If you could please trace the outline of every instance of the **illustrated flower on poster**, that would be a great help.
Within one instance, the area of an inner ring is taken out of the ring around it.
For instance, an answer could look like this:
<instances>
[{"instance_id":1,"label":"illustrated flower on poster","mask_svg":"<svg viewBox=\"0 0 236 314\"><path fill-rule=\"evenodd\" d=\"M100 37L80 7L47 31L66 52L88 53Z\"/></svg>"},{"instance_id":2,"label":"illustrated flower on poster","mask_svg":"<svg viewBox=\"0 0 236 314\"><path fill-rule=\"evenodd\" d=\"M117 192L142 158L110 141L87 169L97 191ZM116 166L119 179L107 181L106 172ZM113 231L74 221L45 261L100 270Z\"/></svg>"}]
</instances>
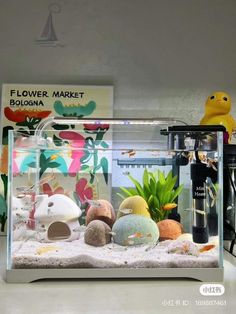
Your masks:
<instances>
[{"instance_id":1,"label":"illustrated flower on poster","mask_svg":"<svg viewBox=\"0 0 236 314\"><path fill-rule=\"evenodd\" d=\"M6 117L9 121L15 122L17 127L18 126L26 127L30 130L35 130L36 127L41 120L47 117L51 114L51 111L47 110L40 111L38 110L19 109L13 110L9 107L5 107L4 109L4 113ZM27 130L23 129L21 129L25 131Z\"/></svg>"},{"instance_id":2,"label":"illustrated flower on poster","mask_svg":"<svg viewBox=\"0 0 236 314\"><path fill-rule=\"evenodd\" d=\"M109 124L84 124L84 128L85 132L90 134L94 134L96 135L95 140L97 144L97 145L101 145L104 148L108 148L109 145L104 141L103 142L103 137L105 133L109 130Z\"/></svg>"},{"instance_id":3,"label":"illustrated flower on poster","mask_svg":"<svg viewBox=\"0 0 236 314\"><path fill-rule=\"evenodd\" d=\"M93 192L92 187L88 187L88 182L86 178L80 178L78 182L77 181L75 189L76 193L76 194L82 204L86 202L87 200L91 200L93 197Z\"/></svg>"},{"instance_id":4,"label":"illustrated flower on poster","mask_svg":"<svg viewBox=\"0 0 236 314\"><path fill-rule=\"evenodd\" d=\"M108 124L98 124L100 123L96 124L97 123L93 124L84 124L84 128L86 132L90 133L94 133L94 130L97 134L98 131L107 131L109 129L110 125Z\"/></svg>"},{"instance_id":5,"label":"illustrated flower on poster","mask_svg":"<svg viewBox=\"0 0 236 314\"><path fill-rule=\"evenodd\" d=\"M39 165L40 169L39 171L39 175L40 179L43 174L48 168L51 169L55 168L61 172L66 175L67 173L68 168L66 163L63 157L60 156L60 153L57 152L56 154L54 150L48 150L44 152L41 152L39 160ZM37 167L36 162L36 158L35 154L30 154L24 158L20 165L20 171L23 173L27 172L29 168L35 168Z\"/></svg>"},{"instance_id":6,"label":"illustrated flower on poster","mask_svg":"<svg viewBox=\"0 0 236 314\"><path fill-rule=\"evenodd\" d=\"M46 195L51 196L55 194L61 194L69 196L69 192L68 192L61 186L57 186L57 187L53 189L52 186L51 187L49 183L44 183L42 186L42 190L43 194L48 194Z\"/></svg>"},{"instance_id":7,"label":"illustrated flower on poster","mask_svg":"<svg viewBox=\"0 0 236 314\"><path fill-rule=\"evenodd\" d=\"M92 200L93 198L93 190L91 186L89 186L89 184L86 178L80 178L76 184L75 188L74 197L75 200L77 204L81 209L82 210L82 214L79 218L79 223L82 225L84 225L86 220L86 214L90 205L89 206L88 200Z\"/></svg>"},{"instance_id":8,"label":"illustrated flower on poster","mask_svg":"<svg viewBox=\"0 0 236 314\"><path fill-rule=\"evenodd\" d=\"M7 174L8 172L8 146L3 146L2 151L2 153L0 161L0 172L3 174Z\"/></svg>"},{"instance_id":9,"label":"illustrated flower on poster","mask_svg":"<svg viewBox=\"0 0 236 314\"><path fill-rule=\"evenodd\" d=\"M61 131L59 134L60 138L65 140L69 140L72 149L71 154L72 161L69 167L68 171L70 176L76 176L76 173L81 170L81 159L84 155L84 150L85 140L83 136L76 132L72 131Z\"/></svg>"},{"instance_id":10,"label":"illustrated flower on poster","mask_svg":"<svg viewBox=\"0 0 236 314\"><path fill-rule=\"evenodd\" d=\"M82 165L81 169L90 173L90 183L92 184L93 183L95 178L95 174L101 169L102 169L103 174L106 184L108 184L108 161L106 157L104 156L100 159L99 160L98 149L100 147L106 150L109 146L107 142L103 140L104 135L107 131L109 129L109 125L107 124L84 124L84 128L85 132L95 136L95 139L91 136L87 137L85 140L85 154L83 158L81 160ZM87 164L93 157L93 166L92 168L87 165Z\"/></svg>"},{"instance_id":11,"label":"illustrated flower on poster","mask_svg":"<svg viewBox=\"0 0 236 314\"><path fill-rule=\"evenodd\" d=\"M81 118L92 115L95 117L97 110L103 117L110 117L112 114L112 108L113 90L111 86L103 86L101 87L95 86L43 85L29 84L4 84L2 95L2 108L3 112L2 119L2 147L8 144L8 130L18 130L23 136L22 143L14 142L14 147L21 147L25 136L29 136L34 135L36 128L42 121L50 116L73 117ZM35 171L39 171L40 180L50 173L55 173L60 179L62 175L57 172L72 176L77 180L77 174L87 178L88 184L85 188L92 188L88 185L97 179L96 174L97 170L102 174L103 169L106 169L106 160L101 160L101 157L106 157L110 160L105 154L101 155L96 153L92 155L89 163L83 161L86 150L89 150L91 142L89 138L86 141L86 136L93 138L95 150L108 146L103 137L108 128L101 126L97 129L89 127L81 132L83 136L80 141L60 138L59 133L52 131L53 143L57 149L51 148L55 150L48 153L48 148L45 150L40 150L40 167L36 170L36 158L34 149L37 144L33 139L29 149L24 149L24 154L12 156L13 176L21 173L35 173ZM7 184L8 169L7 148L6 146L4 155L5 161L1 166L4 171L1 176L2 182ZM76 131L76 125L63 125L52 125L52 129L57 130ZM59 182L60 187L55 188L50 182L47 187L48 193L62 192L63 184ZM71 148L67 149L71 143L72 142ZM78 128L76 133L80 133ZM87 149L85 149L85 144L87 144ZM73 185L75 189L76 181ZM109 189L108 184L105 188ZM101 184L104 184L103 179Z\"/></svg>"},{"instance_id":12,"label":"illustrated flower on poster","mask_svg":"<svg viewBox=\"0 0 236 314\"><path fill-rule=\"evenodd\" d=\"M8 175L8 146L4 145L2 149L2 155L0 159L0 173L7 175ZM19 169L16 162L17 153L14 150L13 152L12 165L12 169L13 175L15 175L19 173Z\"/></svg>"},{"instance_id":13,"label":"illustrated flower on poster","mask_svg":"<svg viewBox=\"0 0 236 314\"><path fill-rule=\"evenodd\" d=\"M81 104L76 105L64 106L62 102L58 100L54 102L54 109L57 114L61 116L68 117L77 117L81 118L85 116L88 116L92 114L96 108L96 103L93 101L89 101L87 104L83 105L79 105Z\"/></svg>"},{"instance_id":14,"label":"illustrated flower on poster","mask_svg":"<svg viewBox=\"0 0 236 314\"><path fill-rule=\"evenodd\" d=\"M42 175L48 168L51 169L55 168L65 175L67 175L68 169L67 163L63 157L63 151L58 151L60 152L53 150L46 150L40 154L40 159L39 161L40 165L40 169L39 176L41 177Z\"/></svg>"}]
</instances>

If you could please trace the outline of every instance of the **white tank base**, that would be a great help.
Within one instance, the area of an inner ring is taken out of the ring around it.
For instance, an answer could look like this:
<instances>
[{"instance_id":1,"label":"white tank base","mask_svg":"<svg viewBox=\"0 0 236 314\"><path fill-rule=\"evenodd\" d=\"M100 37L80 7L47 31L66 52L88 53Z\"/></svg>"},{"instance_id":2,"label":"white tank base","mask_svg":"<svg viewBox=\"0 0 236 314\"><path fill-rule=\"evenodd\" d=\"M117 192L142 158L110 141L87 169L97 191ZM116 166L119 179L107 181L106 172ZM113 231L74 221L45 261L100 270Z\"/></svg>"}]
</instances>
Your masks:
<instances>
[{"instance_id":1,"label":"white tank base","mask_svg":"<svg viewBox=\"0 0 236 314\"><path fill-rule=\"evenodd\" d=\"M157 268L153 269L149 268L138 269L134 268L112 268L106 269L88 268L86 269L12 269L6 271L6 281L9 283L27 283L39 280L54 279L149 279L158 279L170 278L174 279L178 278L185 279L193 279L205 282L223 282L224 272L223 268Z\"/></svg>"}]
</instances>

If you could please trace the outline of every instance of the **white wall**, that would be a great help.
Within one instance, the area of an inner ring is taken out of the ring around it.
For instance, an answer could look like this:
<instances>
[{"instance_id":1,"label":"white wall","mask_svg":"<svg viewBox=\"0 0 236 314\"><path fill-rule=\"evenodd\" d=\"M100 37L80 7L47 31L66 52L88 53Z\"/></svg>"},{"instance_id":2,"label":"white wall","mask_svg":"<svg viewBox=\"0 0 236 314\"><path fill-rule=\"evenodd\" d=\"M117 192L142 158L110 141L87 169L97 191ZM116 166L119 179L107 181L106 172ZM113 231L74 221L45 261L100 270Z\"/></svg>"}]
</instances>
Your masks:
<instances>
[{"instance_id":1,"label":"white wall","mask_svg":"<svg viewBox=\"0 0 236 314\"><path fill-rule=\"evenodd\" d=\"M114 116L178 116L190 123L198 123L204 111L205 98L213 91L226 90L233 98L233 112L236 119L236 0L39 0L0 0L0 83L37 83L80 84L115 84ZM52 8L60 8L60 14L53 13L53 22L60 44L56 47L41 47L34 42L40 35L52 4L57 4Z\"/></svg>"}]
</instances>

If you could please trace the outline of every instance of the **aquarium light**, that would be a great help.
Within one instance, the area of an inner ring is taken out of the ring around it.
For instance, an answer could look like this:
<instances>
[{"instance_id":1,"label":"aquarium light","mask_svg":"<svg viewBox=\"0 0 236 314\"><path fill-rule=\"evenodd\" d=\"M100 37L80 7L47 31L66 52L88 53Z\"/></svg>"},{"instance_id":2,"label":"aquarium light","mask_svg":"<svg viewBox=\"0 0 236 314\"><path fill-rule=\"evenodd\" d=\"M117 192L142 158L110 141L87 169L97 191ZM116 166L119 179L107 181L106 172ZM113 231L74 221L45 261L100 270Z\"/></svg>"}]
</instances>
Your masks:
<instances>
[{"instance_id":1,"label":"aquarium light","mask_svg":"<svg viewBox=\"0 0 236 314\"><path fill-rule=\"evenodd\" d=\"M173 118L164 118L144 119L139 118L133 119L126 119L108 118L94 119L90 118L82 119L81 118L75 119L70 119L72 118L67 119L59 117L56 117L54 120L55 123L60 124L66 124L64 123L73 124L93 124L98 125L102 124L119 125L164 125L172 123L180 122L180 119L179 121Z\"/></svg>"},{"instance_id":2,"label":"aquarium light","mask_svg":"<svg viewBox=\"0 0 236 314\"><path fill-rule=\"evenodd\" d=\"M178 119L172 118L146 118L148 119L137 118L133 119L133 118L128 119L116 118L87 118L85 119L77 117L72 118L70 117L51 117L49 118L44 120L40 122L37 128L36 127L35 135L41 137L42 133L42 131L47 129L50 125L57 124L59 125L64 124L72 124L81 125L85 124L100 125L106 124L113 125L166 125L178 123L185 124L187 124L183 121Z\"/></svg>"}]
</instances>

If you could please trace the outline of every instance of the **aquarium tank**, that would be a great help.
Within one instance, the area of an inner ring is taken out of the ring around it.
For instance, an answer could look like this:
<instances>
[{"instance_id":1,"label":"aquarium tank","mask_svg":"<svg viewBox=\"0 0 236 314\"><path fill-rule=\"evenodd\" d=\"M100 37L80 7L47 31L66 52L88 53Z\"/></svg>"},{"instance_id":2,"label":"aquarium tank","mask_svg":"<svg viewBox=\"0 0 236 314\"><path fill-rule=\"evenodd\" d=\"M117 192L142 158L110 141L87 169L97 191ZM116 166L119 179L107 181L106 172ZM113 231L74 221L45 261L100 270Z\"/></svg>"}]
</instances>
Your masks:
<instances>
[{"instance_id":1,"label":"aquarium tank","mask_svg":"<svg viewBox=\"0 0 236 314\"><path fill-rule=\"evenodd\" d=\"M11 130L9 134L8 233L7 282L29 282L40 279L53 278L131 278L186 277L206 281L221 281L223 277L222 238L222 174L223 126L189 126L164 119L95 119L61 118L54 117L41 122L33 134L28 134L23 131Z\"/></svg>"}]
</instances>

